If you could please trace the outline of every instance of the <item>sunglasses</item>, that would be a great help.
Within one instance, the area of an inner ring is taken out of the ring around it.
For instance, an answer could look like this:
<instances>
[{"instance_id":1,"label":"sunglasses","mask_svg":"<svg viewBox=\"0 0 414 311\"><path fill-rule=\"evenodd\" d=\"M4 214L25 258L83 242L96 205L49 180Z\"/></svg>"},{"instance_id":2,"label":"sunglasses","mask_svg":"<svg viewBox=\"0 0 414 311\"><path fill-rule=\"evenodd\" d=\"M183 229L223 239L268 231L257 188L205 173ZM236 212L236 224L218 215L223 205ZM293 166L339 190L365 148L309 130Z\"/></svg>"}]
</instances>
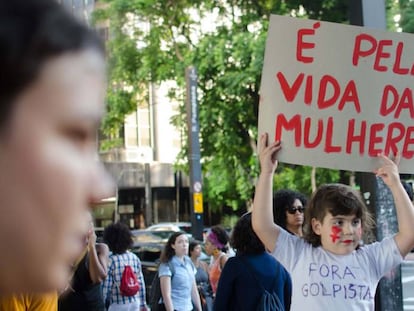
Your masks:
<instances>
[{"instance_id":1,"label":"sunglasses","mask_svg":"<svg viewBox=\"0 0 414 311\"><path fill-rule=\"evenodd\" d=\"M306 208L302 207L293 207L291 206L287 208L287 212L290 214L292 214L292 215L296 213L296 211L299 211L300 213L304 213L304 209Z\"/></svg>"}]
</instances>

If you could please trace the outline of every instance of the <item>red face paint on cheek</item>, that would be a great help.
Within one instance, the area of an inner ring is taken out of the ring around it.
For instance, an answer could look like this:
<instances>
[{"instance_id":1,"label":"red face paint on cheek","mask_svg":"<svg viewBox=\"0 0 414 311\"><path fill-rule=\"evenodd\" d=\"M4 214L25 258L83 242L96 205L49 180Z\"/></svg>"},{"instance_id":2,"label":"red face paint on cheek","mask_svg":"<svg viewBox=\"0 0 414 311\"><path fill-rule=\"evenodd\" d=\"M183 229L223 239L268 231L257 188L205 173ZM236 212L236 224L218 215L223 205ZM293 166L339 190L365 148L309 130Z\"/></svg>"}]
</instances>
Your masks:
<instances>
[{"instance_id":1,"label":"red face paint on cheek","mask_svg":"<svg viewBox=\"0 0 414 311\"><path fill-rule=\"evenodd\" d=\"M339 233L342 231L341 228L340 228L336 226L332 226L331 228L331 232L330 236L332 240L333 244L334 243L338 240L339 240L340 236Z\"/></svg>"}]
</instances>

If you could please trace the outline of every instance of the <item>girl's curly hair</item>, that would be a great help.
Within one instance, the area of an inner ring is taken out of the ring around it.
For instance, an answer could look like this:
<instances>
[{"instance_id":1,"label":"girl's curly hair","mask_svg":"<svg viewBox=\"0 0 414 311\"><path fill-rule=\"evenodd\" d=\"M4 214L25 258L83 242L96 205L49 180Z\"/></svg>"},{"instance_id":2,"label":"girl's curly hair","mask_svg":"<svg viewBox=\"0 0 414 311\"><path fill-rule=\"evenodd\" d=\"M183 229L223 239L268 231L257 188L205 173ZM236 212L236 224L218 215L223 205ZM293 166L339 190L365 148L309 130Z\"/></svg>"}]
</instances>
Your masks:
<instances>
[{"instance_id":1,"label":"girl's curly hair","mask_svg":"<svg viewBox=\"0 0 414 311\"><path fill-rule=\"evenodd\" d=\"M312 229L312 219L316 219L322 223L325 216L329 211L333 216L342 215L354 215L361 220L362 227L366 241L371 238L371 231L374 226L374 222L373 218L360 195L360 193L351 187L343 184L326 184L321 186L315 191L310 200L308 206L305 210L305 230L304 239L308 241L312 246L317 247L321 245L321 240L320 236L314 233Z\"/></svg>"}]
</instances>

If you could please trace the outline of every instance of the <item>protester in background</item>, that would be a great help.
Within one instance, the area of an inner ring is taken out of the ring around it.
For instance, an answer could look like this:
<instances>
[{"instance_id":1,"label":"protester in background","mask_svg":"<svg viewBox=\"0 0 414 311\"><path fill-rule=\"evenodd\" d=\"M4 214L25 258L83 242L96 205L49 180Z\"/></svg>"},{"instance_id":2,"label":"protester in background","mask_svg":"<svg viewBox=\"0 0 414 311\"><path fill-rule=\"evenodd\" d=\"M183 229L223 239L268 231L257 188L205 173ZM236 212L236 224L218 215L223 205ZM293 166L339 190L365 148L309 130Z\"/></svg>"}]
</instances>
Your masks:
<instances>
[{"instance_id":1,"label":"protester in background","mask_svg":"<svg viewBox=\"0 0 414 311\"><path fill-rule=\"evenodd\" d=\"M291 310L373 310L375 290L379 280L383 275L401 263L404 257L414 246L414 236L412 232L414 225L414 210L411 202L400 181L398 169L399 155L394 161L382 154L378 155L379 166L375 173L389 188L393 195L398 222L398 232L393 236L384 238L382 241L361 245L365 237L374 224L371 216L359 192L347 185L339 184L328 184L319 186L312 196L307 207L305 220L306 224L304 238L299 238L290 234L273 222L273 212L271 199L274 173L278 165L277 155L281 148L280 141L268 141L268 134L261 134L259 152L261 170L256 189L253 210L253 228L258 236L275 258L280 261L291 275L293 284L292 303Z\"/></svg>"},{"instance_id":2,"label":"protester in background","mask_svg":"<svg viewBox=\"0 0 414 311\"><path fill-rule=\"evenodd\" d=\"M47 294L16 294L11 296L5 297L0 297L0 311L56 311L58 307L58 296L57 292Z\"/></svg>"},{"instance_id":3,"label":"protester in background","mask_svg":"<svg viewBox=\"0 0 414 311\"><path fill-rule=\"evenodd\" d=\"M302 194L296 191L291 190L287 189L283 189L276 191L273 195L273 208L274 222L289 232L297 236L301 237L303 236L304 214L305 208L307 201L306 197Z\"/></svg>"},{"instance_id":4,"label":"protester in background","mask_svg":"<svg viewBox=\"0 0 414 311\"><path fill-rule=\"evenodd\" d=\"M195 269L189 257L187 256L189 248L188 235L184 232L174 232L169 238L160 256L160 264L158 272L162 296L161 311L163 307L167 311L189 311L193 310L193 305L195 306L194 310L202 311L199 294L197 288L195 278ZM173 271L170 269L171 264Z\"/></svg>"},{"instance_id":5,"label":"protester in background","mask_svg":"<svg viewBox=\"0 0 414 311\"><path fill-rule=\"evenodd\" d=\"M101 283L106 278L107 274L109 255L109 250L107 245L103 243L96 243L96 235L94 229L94 223L91 212L87 211L85 214L86 219L85 223L86 227L84 238L85 247L82 253L78 259L74 267L73 277L70 281L70 285L66 291L59 296L59 311L104 311L105 309Z\"/></svg>"},{"instance_id":6,"label":"protester in background","mask_svg":"<svg viewBox=\"0 0 414 311\"><path fill-rule=\"evenodd\" d=\"M104 49L95 32L80 23L54 0L14 0L0 2L0 169L3 181L0 186L0 294L32 292L48 292L64 287L69 275L68 266L74 261L82 246L79 241L76 223L81 220L91 201L97 201L110 195L112 185L102 166L96 159L96 135L104 109L105 80Z\"/></svg>"},{"instance_id":7,"label":"protester in background","mask_svg":"<svg viewBox=\"0 0 414 311\"><path fill-rule=\"evenodd\" d=\"M208 255L213 257L209 269L209 275L210 281L214 295L216 293L217 287L221 272L229 256L226 254L227 246L229 239L228 235L226 231L221 225L216 225L211 227L210 231L207 236L205 243L205 250Z\"/></svg>"},{"instance_id":8,"label":"protester in background","mask_svg":"<svg viewBox=\"0 0 414 311\"><path fill-rule=\"evenodd\" d=\"M196 240L192 240L189 245L189 255L196 270L195 279L196 277L196 282L199 293L203 311L212 311L213 301L213 295L208 273L208 264L205 262L200 260L201 253L202 249L201 246L201 242Z\"/></svg>"},{"instance_id":9,"label":"protester in background","mask_svg":"<svg viewBox=\"0 0 414 311\"><path fill-rule=\"evenodd\" d=\"M230 241L230 245L236 250L236 256L230 258L224 267L220 277L214 303L214 311L228 311L232 310L243 311L255 310L259 304L264 288L270 293L275 293L279 299L284 310L290 310L292 288L291 279L288 273L280 263L265 251L265 247L254 232L251 223L251 213L247 213L240 218L233 229Z\"/></svg>"},{"instance_id":10,"label":"protester in background","mask_svg":"<svg viewBox=\"0 0 414 311\"><path fill-rule=\"evenodd\" d=\"M103 235L104 242L108 245L111 252L112 252L109 257L109 265L107 277L104 282L103 289L103 295L105 303L109 306L109 311L133 311L138 310L143 311L147 311L146 300L145 284L142 272L141 263L138 257L127 249L132 248L132 236L128 226L119 222L110 225L105 228ZM134 296L128 296L122 295L120 288L122 273L127 265L132 268L139 282L139 290Z\"/></svg>"}]
</instances>

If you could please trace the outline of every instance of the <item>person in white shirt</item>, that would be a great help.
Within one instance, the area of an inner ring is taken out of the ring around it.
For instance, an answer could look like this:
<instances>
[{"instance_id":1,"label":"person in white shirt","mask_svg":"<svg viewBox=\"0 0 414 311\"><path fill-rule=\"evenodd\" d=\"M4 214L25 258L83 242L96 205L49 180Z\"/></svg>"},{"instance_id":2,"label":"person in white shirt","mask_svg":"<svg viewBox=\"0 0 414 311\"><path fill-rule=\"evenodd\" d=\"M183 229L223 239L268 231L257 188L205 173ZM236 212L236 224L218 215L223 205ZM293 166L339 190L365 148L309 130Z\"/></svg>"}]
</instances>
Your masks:
<instances>
[{"instance_id":1,"label":"person in white shirt","mask_svg":"<svg viewBox=\"0 0 414 311\"><path fill-rule=\"evenodd\" d=\"M363 238L373 224L373 220L358 192L350 187L342 184L328 184L320 186L312 196L306 210L305 220L306 224L304 238L300 238L287 232L273 222L272 195L273 176L278 164L277 155L282 146L279 141L268 143L268 134L261 135L259 153L260 157L261 171L256 190L252 214L253 226L255 232L275 258L283 264L292 277L293 291L291 310L374 310L374 295L379 279L387 272L402 262L403 258L414 246L414 236L411 231L414 226L414 210L411 202L400 181L397 165L400 156L396 156L396 163L384 155L378 155L383 165L374 173L390 188L393 195L397 214L399 231L392 237L367 245L362 245Z\"/></svg>"}]
</instances>

